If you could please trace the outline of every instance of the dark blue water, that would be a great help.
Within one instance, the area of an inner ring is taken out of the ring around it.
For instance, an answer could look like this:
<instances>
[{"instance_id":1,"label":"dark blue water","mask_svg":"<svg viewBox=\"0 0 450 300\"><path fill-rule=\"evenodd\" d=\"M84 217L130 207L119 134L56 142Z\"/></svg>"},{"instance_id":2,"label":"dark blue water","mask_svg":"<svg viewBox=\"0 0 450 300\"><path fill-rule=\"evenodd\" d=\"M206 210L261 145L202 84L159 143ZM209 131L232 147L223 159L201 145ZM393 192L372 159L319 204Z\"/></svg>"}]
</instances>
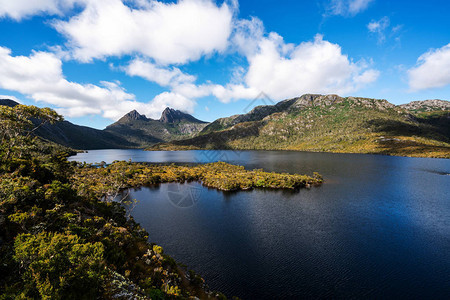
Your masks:
<instances>
[{"instance_id":1,"label":"dark blue water","mask_svg":"<svg viewBox=\"0 0 450 300\"><path fill-rule=\"evenodd\" d=\"M134 190L130 196L140 200L132 215L149 231L151 241L160 244L168 254L203 276L212 289L219 290L230 296L235 295L244 299L305 298L393 298L450 299L450 174L450 160L395 157L370 155L339 154L271 151L249 151L243 152L221 151L145 152L139 150L99 150L77 155L74 159L90 162L121 160L160 162L204 162L221 160L243 165L249 168L262 168L269 171L305 173L310 174L314 171L321 173L326 181L323 186L297 192L260 190L232 193L225 193L205 188L198 184L165 184L157 187Z\"/></svg>"}]
</instances>

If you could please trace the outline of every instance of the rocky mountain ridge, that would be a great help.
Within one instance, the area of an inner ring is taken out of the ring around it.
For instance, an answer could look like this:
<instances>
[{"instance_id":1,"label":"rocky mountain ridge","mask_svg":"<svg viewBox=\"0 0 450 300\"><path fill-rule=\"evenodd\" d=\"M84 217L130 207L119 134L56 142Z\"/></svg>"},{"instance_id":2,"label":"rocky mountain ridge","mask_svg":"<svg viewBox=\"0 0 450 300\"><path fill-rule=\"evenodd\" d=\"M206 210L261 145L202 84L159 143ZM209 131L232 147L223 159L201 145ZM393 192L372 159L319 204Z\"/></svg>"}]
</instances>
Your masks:
<instances>
[{"instance_id":1,"label":"rocky mountain ridge","mask_svg":"<svg viewBox=\"0 0 450 300\"><path fill-rule=\"evenodd\" d=\"M424 112L437 111L443 111L450 110L450 101L435 99L431 100L413 101L406 104L399 105L400 107L411 111L415 111L419 112L420 111Z\"/></svg>"},{"instance_id":2,"label":"rocky mountain ridge","mask_svg":"<svg viewBox=\"0 0 450 300\"><path fill-rule=\"evenodd\" d=\"M110 125L103 130L96 129L84 126L80 126L67 121L63 121L53 125L46 124L37 130L37 135L45 139L71 148L83 150L96 149L129 148L143 148L152 144L190 137L202 130L208 123L199 120L188 114L167 107L163 112L160 120L155 120L147 117L134 110L126 114L116 122ZM19 104L16 101L8 99L0 99L0 105L8 106L12 107Z\"/></svg>"},{"instance_id":3,"label":"rocky mountain ridge","mask_svg":"<svg viewBox=\"0 0 450 300\"><path fill-rule=\"evenodd\" d=\"M76 149L122 148L140 148L148 146L155 150L200 149L254 149L279 150L283 149L309 151L372 153L415 156L450 157L450 113L448 101L436 100L415 101L409 105L395 105L385 100L357 97L342 97L335 95L306 94L300 97L285 100L275 104L257 106L247 113L218 119L211 123L203 122L185 113L169 108L165 109L157 120L146 117L135 110L129 112L120 119L103 130L75 125L65 121L42 129L38 134L45 138ZM0 102L4 105L11 105L11 100ZM418 106L427 110L417 110Z\"/></svg>"},{"instance_id":4,"label":"rocky mountain ridge","mask_svg":"<svg viewBox=\"0 0 450 300\"><path fill-rule=\"evenodd\" d=\"M384 100L358 97L340 97L336 95L327 95L307 94L300 97L285 100L273 105L258 106L248 113L219 119L211 123L198 135L193 138L154 145L150 150L205 149L235 149L290 150L359 153L373 153L412 156L439 157L450 157L450 128L448 111L443 114L420 115Z\"/></svg>"}]
</instances>

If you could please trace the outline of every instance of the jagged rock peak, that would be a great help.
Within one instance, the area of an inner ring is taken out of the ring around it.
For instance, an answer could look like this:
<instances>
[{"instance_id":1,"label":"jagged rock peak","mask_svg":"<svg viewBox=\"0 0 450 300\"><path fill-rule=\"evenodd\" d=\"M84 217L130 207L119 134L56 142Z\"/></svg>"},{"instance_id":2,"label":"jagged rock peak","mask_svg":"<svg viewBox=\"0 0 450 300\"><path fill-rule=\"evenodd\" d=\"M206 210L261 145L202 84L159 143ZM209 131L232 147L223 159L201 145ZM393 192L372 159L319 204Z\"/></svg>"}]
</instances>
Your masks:
<instances>
[{"instance_id":1,"label":"jagged rock peak","mask_svg":"<svg viewBox=\"0 0 450 300\"><path fill-rule=\"evenodd\" d=\"M148 118L144 115L139 114L136 110L133 110L131 111L122 117L119 121L126 121L143 120L148 120Z\"/></svg>"},{"instance_id":2,"label":"jagged rock peak","mask_svg":"<svg viewBox=\"0 0 450 300\"><path fill-rule=\"evenodd\" d=\"M197 119L190 115L174 109L167 107L166 107L164 111L163 111L159 120L160 122L165 123L176 123L184 120L185 121L193 122L198 123L204 123L204 122Z\"/></svg>"},{"instance_id":3,"label":"jagged rock peak","mask_svg":"<svg viewBox=\"0 0 450 300\"><path fill-rule=\"evenodd\" d=\"M404 108L408 110L420 110L424 111L445 110L450 110L450 101L435 99L431 99L433 100L413 101L409 103L400 105L400 107Z\"/></svg>"}]
</instances>

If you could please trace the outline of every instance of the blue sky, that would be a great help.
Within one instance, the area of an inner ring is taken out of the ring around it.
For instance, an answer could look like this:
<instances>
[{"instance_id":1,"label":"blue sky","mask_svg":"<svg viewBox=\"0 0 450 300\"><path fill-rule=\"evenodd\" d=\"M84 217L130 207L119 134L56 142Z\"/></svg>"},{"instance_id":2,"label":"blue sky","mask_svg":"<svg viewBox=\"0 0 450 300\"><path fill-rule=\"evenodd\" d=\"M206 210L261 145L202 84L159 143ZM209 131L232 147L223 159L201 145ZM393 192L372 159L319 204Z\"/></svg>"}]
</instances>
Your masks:
<instances>
[{"instance_id":1,"label":"blue sky","mask_svg":"<svg viewBox=\"0 0 450 300\"><path fill-rule=\"evenodd\" d=\"M0 0L0 97L16 99L25 104L52 107L74 123L102 129L133 109L156 119L167 105L185 111L203 120L212 121L217 118L246 112L250 105L264 104L261 100L252 101L262 92L275 102L307 93L337 94L386 99L395 104L427 99L450 99L450 1L323 0L311 1L228 0L224 1L198 0L160 1L142 0Z\"/></svg>"}]
</instances>

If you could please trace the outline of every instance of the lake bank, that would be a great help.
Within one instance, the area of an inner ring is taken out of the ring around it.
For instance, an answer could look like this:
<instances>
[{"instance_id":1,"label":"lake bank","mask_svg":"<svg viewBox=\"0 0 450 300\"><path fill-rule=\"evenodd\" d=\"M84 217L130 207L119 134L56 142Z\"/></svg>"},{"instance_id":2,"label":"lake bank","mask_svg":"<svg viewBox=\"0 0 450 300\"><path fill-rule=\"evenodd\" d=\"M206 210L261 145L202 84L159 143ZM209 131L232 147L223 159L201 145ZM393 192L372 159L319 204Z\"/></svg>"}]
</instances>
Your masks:
<instances>
[{"instance_id":1,"label":"lake bank","mask_svg":"<svg viewBox=\"0 0 450 300\"><path fill-rule=\"evenodd\" d=\"M201 275L212 289L222 291L228 296L238 296L243 299L304 298L400 298L428 297L443 298L450 293L446 280L450 275L450 238L450 203L446 200L450 189L450 161L445 159L415 158L375 155L318 153L287 151L185 151L151 152L139 150L100 150L70 158L88 162L103 161L110 163L115 159L171 164L206 163L220 160L243 166L249 170L261 168L269 172L311 174L316 171L324 176L326 183L316 188L295 191L287 190L255 189L250 191L226 192L207 188L196 182L182 184L176 182L130 190L129 198L139 201L131 213L135 220L149 232L149 240L162 246L167 253Z\"/></svg>"}]
</instances>

